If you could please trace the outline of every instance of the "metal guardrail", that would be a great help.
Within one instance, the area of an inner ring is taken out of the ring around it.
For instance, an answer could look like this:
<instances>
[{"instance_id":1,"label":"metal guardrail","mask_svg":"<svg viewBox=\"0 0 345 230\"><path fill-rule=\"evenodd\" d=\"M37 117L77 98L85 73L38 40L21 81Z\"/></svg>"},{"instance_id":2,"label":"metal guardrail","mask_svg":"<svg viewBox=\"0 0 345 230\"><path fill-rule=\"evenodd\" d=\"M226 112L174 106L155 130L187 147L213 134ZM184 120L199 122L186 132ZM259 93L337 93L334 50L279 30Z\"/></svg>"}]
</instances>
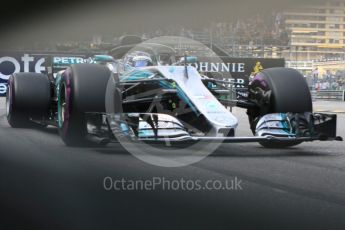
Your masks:
<instances>
[{"instance_id":1,"label":"metal guardrail","mask_svg":"<svg viewBox=\"0 0 345 230\"><path fill-rule=\"evenodd\" d=\"M317 90L319 91L313 90L311 93L313 100L324 100L341 101L345 101L345 90Z\"/></svg>"}]
</instances>

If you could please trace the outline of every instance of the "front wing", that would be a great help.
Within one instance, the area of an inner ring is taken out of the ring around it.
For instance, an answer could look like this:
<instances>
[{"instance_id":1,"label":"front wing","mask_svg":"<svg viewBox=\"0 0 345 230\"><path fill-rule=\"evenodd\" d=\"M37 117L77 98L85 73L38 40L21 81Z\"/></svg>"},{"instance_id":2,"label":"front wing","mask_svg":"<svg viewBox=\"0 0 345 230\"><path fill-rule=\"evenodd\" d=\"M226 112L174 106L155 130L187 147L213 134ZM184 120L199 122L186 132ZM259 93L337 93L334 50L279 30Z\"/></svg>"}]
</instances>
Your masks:
<instances>
[{"instance_id":1,"label":"front wing","mask_svg":"<svg viewBox=\"0 0 345 230\"><path fill-rule=\"evenodd\" d=\"M110 121L109 126L118 141L129 141L134 142L141 141L151 143L163 144L169 142L170 144L177 143L192 143L201 141L206 142L230 143L267 142L274 142L278 143L295 142L324 141L343 141L342 137L336 135L336 120L337 116L333 114L325 114L318 113L314 114L311 114L310 122L313 122L307 127L308 132L298 130L296 134L283 136L268 135L262 136L243 137L225 136L197 136L189 134L188 132L178 120L167 115L163 117L158 114L124 114L124 116L120 116L108 115L107 116Z\"/></svg>"}]
</instances>

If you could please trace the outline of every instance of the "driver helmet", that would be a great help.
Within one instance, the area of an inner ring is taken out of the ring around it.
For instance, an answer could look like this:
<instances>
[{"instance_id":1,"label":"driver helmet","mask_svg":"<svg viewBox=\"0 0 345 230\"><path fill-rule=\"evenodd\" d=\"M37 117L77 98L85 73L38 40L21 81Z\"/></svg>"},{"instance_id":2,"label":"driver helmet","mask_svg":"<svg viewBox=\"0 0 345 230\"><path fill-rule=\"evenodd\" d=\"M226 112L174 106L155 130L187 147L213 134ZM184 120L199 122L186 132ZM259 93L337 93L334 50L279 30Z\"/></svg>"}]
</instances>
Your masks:
<instances>
[{"instance_id":1,"label":"driver helmet","mask_svg":"<svg viewBox=\"0 0 345 230\"><path fill-rule=\"evenodd\" d=\"M152 66L153 62L152 63L152 59L148 53L144 52L137 52L133 54L130 59L127 63L131 66L136 68L141 67Z\"/></svg>"}]
</instances>

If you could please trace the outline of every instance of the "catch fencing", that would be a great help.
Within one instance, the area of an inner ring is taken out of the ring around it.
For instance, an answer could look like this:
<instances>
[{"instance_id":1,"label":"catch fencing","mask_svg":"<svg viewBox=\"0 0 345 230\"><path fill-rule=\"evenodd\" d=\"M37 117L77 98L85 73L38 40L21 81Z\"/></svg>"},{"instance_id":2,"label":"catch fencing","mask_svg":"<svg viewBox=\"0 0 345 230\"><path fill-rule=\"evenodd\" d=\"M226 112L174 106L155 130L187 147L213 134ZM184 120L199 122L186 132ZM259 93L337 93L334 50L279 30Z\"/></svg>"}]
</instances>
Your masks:
<instances>
[{"instance_id":1,"label":"catch fencing","mask_svg":"<svg viewBox=\"0 0 345 230\"><path fill-rule=\"evenodd\" d=\"M313 90L311 93L313 100L321 100L338 101L345 101L345 90L317 90L319 91Z\"/></svg>"}]
</instances>

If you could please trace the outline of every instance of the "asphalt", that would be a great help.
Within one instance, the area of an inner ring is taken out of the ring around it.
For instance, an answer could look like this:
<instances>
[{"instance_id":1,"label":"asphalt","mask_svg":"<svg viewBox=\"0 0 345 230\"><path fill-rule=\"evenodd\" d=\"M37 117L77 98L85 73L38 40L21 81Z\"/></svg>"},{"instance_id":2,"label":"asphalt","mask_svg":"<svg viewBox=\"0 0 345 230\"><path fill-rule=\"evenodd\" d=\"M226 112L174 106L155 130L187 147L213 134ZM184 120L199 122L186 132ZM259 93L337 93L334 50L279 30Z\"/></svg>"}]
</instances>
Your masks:
<instances>
[{"instance_id":1,"label":"asphalt","mask_svg":"<svg viewBox=\"0 0 345 230\"><path fill-rule=\"evenodd\" d=\"M0 200L1 214L0 229L198 229L345 229L345 142L322 142L304 143L296 147L283 150L262 148L257 143L235 144L223 144L216 152L199 162L185 167L169 168L154 166L141 161L116 144L103 148L67 148L60 139L55 128L37 129L14 129L9 127L4 114L4 103L2 98L0 104ZM110 177L114 180L150 180L157 177L171 181L180 179L205 182L209 180L241 180L241 190L168 190L161 187L153 190L121 191L112 190L108 191L103 186L104 177ZM237 135L250 135L244 111L235 108L234 112L239 118L241 123ZM315 107L345 109L345 102L315 102ZM345 114L339 113L338 118L338 133L345 138Z\"/></svg>"}]
</instances>

